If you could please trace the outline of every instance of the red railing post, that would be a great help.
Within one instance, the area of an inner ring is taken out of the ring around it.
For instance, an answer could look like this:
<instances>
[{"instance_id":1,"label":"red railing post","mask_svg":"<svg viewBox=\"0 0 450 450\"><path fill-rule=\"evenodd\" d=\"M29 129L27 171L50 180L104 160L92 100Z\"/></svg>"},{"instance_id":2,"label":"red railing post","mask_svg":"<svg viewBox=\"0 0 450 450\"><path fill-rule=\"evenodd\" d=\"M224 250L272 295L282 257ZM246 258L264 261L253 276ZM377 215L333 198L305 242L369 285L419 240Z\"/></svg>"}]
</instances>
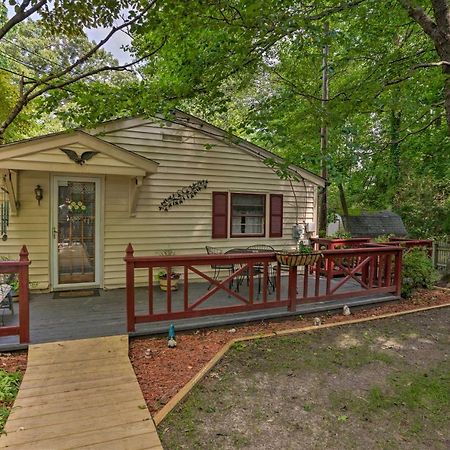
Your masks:
<instances>
[{"instance_id":1,"label":"red railing post","mask_svg":"<svg viewBox=\"0 0 450 450\"><path fill-rule=\"evenodd\" d=\"M400 250L396 252L395 261L394 283L396 289L395 292L396 295L399 296L401 295L402 281L402 261L403 253L402 249L398 249Z\"/></svg>"},{"instance_id":2,"label":"red railing post","mask_svg":"<svg viewBox=\"0 0 450 450\"><path fill-rule=\"evenodd\" d=\"M297 266L292 266L294 267L289 267L288 293L288 299L289 303L288 310L294 312L296 309L297 286Z\"/></svg>"},{"instance_id":3,"label":"red railing post","mask_svg":"<svg viewBox=\"0 0 450 450\"><path fill-rule=\"evenodd\" d=\"M20 338L20 343L28 343L30 339L29 312L29 265L30 263L28 257L29 253L25 244L20 251L19 260L22 262L28 262L28 264L19 266L19 318L20 330L19 334Z\"/></svg>"},{"instance_id":4,"label":"red railing post","mask_svg":"<svg viewBox=\"0 0 450 450\"><path fill-rule=\"evenodd\" d=\"M135 297L134 274L134 263L133 259L134 255L134 250L130 242L126 249L126 254L125 258L126 266L126 290L127 312L127 332L135 332Z\"/></svg>"}]
</instances>

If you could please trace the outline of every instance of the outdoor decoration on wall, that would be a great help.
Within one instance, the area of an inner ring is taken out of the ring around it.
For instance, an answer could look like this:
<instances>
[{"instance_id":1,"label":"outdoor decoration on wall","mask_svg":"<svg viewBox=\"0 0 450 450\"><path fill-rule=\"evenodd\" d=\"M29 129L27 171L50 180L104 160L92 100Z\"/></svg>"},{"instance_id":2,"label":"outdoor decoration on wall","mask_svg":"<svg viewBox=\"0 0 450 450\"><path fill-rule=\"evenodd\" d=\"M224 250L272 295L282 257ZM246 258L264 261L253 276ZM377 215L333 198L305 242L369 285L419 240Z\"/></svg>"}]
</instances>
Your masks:
<instances>
[{"instance_id":1,"label":"outdoor decoration on wall","mask_svg":"<svg viewBox=\"0 0 450 450\"><path fill-rule=\"evenodd\" d=\"M208 180L200 180L195 182L188 186L182 188L162 201L160 204L159 209L161 211L167 211L173 206L182 204L185 200L194 198L200 191L207 188Z\"/></svg>"},{"instance_id":2,"label":"outdoor decoration on wall","mask_svg":"<svg viewBox=\"0 0 450 450\"><path fill-rule=\"evenodd\" d=\"M60 150L66 154L70 159L80 166L85 164L86 160L87 161L100 152L94 151L87 151L83 152L80 156L74 151L70 149L64 148L60 148Z\"/></svg>"}]
</instances>

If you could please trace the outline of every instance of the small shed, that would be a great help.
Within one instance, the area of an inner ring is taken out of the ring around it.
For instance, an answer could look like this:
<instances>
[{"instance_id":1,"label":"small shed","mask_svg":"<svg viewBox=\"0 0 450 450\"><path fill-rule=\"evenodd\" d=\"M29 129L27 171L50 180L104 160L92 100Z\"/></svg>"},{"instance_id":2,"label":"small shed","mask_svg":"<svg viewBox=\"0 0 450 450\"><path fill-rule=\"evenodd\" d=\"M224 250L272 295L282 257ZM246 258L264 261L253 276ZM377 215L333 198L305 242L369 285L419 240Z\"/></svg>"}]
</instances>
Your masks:
<instances>
[{"instance_id":1,"label":"small shed","mask_svg":"<svg viewBox=\"0 0 450 450\"><path fill-rule=\"evenodd\" d=\"M380 212L368 213L363 213L358 216L343 216L343 221L344 227L347 232L351 233L352 237L377 237L381 235L393 235L399 237L404 237L407 235L407 231L400 216L390 211L378 211Z\"/></svg>"}]
</instances>

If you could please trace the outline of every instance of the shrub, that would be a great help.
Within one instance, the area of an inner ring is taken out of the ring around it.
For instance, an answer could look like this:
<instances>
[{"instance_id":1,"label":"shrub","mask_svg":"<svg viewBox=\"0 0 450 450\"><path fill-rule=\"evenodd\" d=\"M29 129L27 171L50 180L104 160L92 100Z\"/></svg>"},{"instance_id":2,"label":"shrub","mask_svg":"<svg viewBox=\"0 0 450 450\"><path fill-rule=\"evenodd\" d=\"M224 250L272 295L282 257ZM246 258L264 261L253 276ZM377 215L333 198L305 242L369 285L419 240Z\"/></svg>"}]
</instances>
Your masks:
<instances>
[{"instance_id":1,"label":"shrub","mask_svg":"<svg viewBox=\"0 0 450 450\"><path fill-rule=\"evenodd\" d=\"M439 278L438 272L434 268L431 259L427 254L426 250L419 248L413 248L403 256L403 277L402 296L406 298L410 297L414 291L419 288L431 289Z\"/></svg>"},{"instance_id":2,"label":"shrub","mask_svg":"<svg viewBox=\"0 0 450 450\"><path fill-rule=\"evenodd\" d=\"M20 373L7 373L4 369L0 369L0 431L2 431L9 415L10 409L15 398L18 392L22 376Z\"/></svg>"}]
</instances>

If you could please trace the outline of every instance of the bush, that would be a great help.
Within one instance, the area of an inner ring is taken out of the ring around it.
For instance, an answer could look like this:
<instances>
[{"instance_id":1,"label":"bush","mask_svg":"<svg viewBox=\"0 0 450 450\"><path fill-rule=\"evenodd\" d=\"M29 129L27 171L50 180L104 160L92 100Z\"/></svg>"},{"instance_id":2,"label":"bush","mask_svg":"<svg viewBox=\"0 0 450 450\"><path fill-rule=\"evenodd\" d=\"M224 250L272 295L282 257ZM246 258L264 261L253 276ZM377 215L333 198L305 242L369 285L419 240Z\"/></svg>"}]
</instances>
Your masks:
<instances>
[{"instance_id":1,"label":"bush","mask_svg":"<svg viewBox=\"0 0 450 450\"><path fill-rule=\"evenodd\" d=\"M439 278L438 272L434 268L430 257L428 256L427 251L421 248L413 248L403 256L403 269L402 273L403 277L402 296L406 298L410 297L414 291L419 288L431 289Z\"/></svg>"},{"instance_id":2,"label":"bush","mask_svg":"<svg viewBox=\"0 0 450 450\"><path fill-rule=\"evenodd\" d=\"M4 369L0 369L0 433L3 429L9 414L10 410L13 402L18 392L22 376L20 373L7 373Z\"/></svg>"}]
</instances>

